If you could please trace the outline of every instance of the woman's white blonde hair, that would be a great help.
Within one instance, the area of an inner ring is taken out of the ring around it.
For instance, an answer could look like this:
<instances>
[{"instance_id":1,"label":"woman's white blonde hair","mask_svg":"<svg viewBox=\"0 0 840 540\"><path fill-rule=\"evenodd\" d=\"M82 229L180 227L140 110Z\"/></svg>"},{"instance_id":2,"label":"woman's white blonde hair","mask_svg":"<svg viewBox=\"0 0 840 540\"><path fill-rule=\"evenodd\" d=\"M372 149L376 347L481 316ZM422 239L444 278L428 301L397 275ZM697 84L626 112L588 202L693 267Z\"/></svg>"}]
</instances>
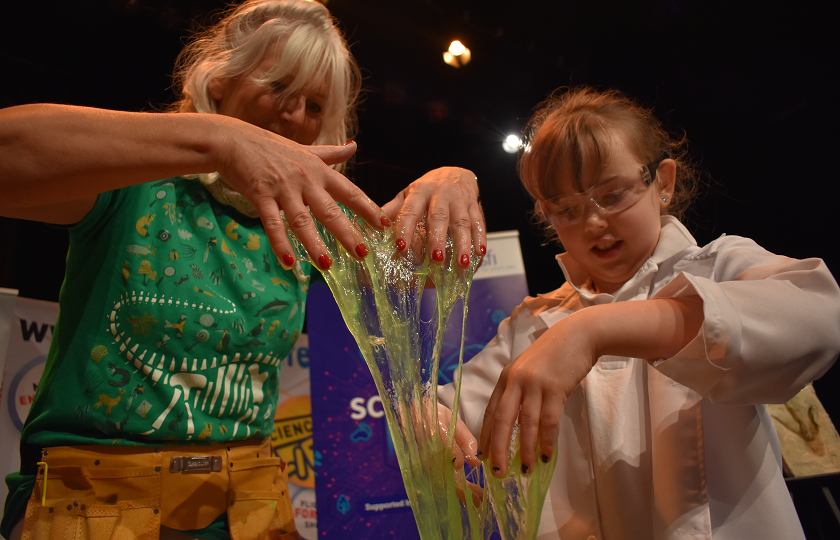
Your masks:
<instances>
[{"instance_id":1,"label":"woman's white blonde hair","mask_svg":"<svg viewBox=\"0 0 840 540\"><path fill-rule=\"evenodd\" d=\"M216 78L235 78L249 73L259 65L267 54L276 54L277 62L262 76L254 80L258 83L269 84L275 82L284 82L285 89L278 99L285 99L305 89L327 89L327 98L323 108L323 122L321 132L313 144L341 145L354 136L357 128L355 110L361 83L359 69L327 8L318 2L305 0L247 0L224 13L222 19L208 30L196 34L179 56L174 75L176 88L180 88L180 100L173 105L173 109L182 112L218 113L217 102L209 94L209 83Z\"/></svg>"}]
</instances>

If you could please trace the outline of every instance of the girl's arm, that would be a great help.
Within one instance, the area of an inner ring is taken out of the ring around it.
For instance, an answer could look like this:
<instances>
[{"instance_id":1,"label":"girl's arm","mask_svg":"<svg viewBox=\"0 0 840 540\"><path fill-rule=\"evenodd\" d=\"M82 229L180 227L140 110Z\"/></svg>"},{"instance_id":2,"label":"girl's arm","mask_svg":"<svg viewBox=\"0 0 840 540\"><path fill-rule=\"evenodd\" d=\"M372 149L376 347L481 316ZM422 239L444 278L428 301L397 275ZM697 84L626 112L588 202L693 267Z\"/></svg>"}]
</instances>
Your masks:
<instances>
[{"instance_id":1,"label":"girl's arm","mask_svg":"<svg viewBox=\"0 0 840 540\"><path fill-rule=\"evenodd\" d=\"M533 470L537 440L543 453L540 459L546 460L554 453L563 403L588 373L599 357L609 355L643 358L652 361L673 356L695 338L703 322L703 306L698 296L689 296L676 299L658 299L591 306L566 317L547 330L526 350L503 370L487 406L482 427L479 448L483 456L490 452L492 472L498 476L506 475L508 450L513 424L518 419L520 426L520 450L523 467Z\"/></svg>"},{"instance_id":2,"label":"girl's arm","mask_svg":"<svg viewBox=\"0 0 840 540\"><path fill-rule=\"evenodd\" d=\"M306 205L352 253L362 237L344 216L334 201L342 202L370 223L379 225L380 209L356 185L326 165L346 161L355 152L355 143L342 147L314 147L304 146L236 119L220 115L189 113L169 114L124 112L62 105L40 104L0 109L0 215L63 224L75 223L84 217L93 206L99 193L131 185L185 174L217 171L258 209L275 253L293 253L279 211L283 209L292 229L311 253L326 253Z\"/></svg>"}]
</instances>

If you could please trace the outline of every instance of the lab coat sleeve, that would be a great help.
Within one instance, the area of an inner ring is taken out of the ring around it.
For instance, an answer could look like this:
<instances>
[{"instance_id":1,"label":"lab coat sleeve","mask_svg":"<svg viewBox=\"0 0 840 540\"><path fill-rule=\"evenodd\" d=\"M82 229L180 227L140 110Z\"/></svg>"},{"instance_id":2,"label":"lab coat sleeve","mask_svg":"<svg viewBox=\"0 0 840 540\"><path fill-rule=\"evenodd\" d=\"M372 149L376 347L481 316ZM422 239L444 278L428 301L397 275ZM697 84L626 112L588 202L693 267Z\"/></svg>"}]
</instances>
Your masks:
<instances>
[{"instance_id":1,"label":"lab coat sleeve","mask_svg":"<svg viewBox=\"0 0 840 540\"><path fill-rule=\"evenodd\" d=\"M840 352L840 288L821 259L798 260L772 254L749 239L729 236L721 238L674 266L685 268L656 294L654 298L673 298L697 295L702 300L704 321L698 335L674 357L656 362L655 367L669 377L717 403L739 405L786 402L808 383L818 378L830 368Z\"/></svg>"}]
</instances>

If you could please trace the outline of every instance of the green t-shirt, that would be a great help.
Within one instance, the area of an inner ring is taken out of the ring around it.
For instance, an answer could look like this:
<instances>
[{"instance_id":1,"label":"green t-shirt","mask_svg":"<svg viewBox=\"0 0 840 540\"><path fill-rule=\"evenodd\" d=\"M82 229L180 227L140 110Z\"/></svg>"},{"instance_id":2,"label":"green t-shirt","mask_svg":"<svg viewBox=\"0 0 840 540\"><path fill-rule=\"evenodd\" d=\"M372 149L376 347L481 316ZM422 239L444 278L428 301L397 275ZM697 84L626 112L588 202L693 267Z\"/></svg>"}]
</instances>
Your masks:
<instances>
[{"instance_id":1,"label":"green t-shirt","mask_svg":"<svg viewBox=\"0 0 840 540\"><path fill-rule=\"evenodd\" d=\"M71 227L66 276L60 295L60 313L42 380L23 430L22 440L37 446L92 444L147 445L195 443L213 444L269 436L272 431L280 365L299 335L303 321L305 296L311 265L301 262L300 280L279 265L259 221L215 201L199 181L178 178L134 186L101 194L93 210L79 223Z\"/></svg>"},{"instance_id":2,"label":"green t-shirt","mask_svg":"<svg viewBox=\"0 0 840 540\"><path fill-rule=\"evenodd\" d=\"M250 218L212 198L200 181L177 178L129 187L100 195L94 208L80 223L71 226L65 279L60 296L60 311L44 373L22 433L23 448L34 449L52 446L90 444L141 445L182 444L211 444L268 437L272 433L281 364L300 334L311 266L301 261L296 272L283 270L271 249L259 219ZM8 476L9 493L0 530L7 535L31 494L35 476L16 473ZM225 537L224 515L213 526L192 534L204 538Z\"/></svg>"}]
</instances>

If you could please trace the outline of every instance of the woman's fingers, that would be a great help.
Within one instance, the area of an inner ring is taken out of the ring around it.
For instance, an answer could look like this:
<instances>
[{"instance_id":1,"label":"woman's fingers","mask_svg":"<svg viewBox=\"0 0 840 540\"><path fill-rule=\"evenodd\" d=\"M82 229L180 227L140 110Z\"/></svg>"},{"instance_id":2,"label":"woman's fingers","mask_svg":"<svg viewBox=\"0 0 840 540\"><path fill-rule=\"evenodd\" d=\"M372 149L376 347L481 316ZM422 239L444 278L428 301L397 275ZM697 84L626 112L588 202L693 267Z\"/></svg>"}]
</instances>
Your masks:
<instances>
[{"instance_id":1,"label":"woman's fingers","mask_svg":"<svg viewBox=\"0 0 840 540\"><path fill-rule=\"evenodd\" d=\"M304 146L256 127L241 126L240 136L230 138L230 154L220 162L220 172L225 179L254 205L261 217L272 247L284 266L292 264L295 258L291 243L284 235L291 229L319 268L327 269L332 265L332 260L317 232L313 216L320 221L351 254L360 259L368 253L361 234L336 203L343 204L373 226L380 229L385 225L380 220L381 209L354 184L328 166L346 161L356 150L355 143L342 146ZM287 226L282 221L280 210L284 213Z\"/></svg>"},{"instance_id":2,"label":"woman's fingers","mask_svg":"<svg viewBox=\"0 0 840 540\"><path fill-rule=\"evenodd\" d=\"M340 207L336 204L336 200L348 206L348 201L353 201L357 207L362 206L367 208L370 214L376 215L378 220L379 212L378 207L370 201L370 205L358 204L361 199L369 200L360 189L351 196L337 197L327 192L313 189L312 193L307 195L306 201L312 214L335 238L350 254L358 259L364 258L368 252L368 248L364 242L364 237ZM319 255L310 251L312 258L316 260ZM381 223L376 224L381 228Z\"/></svg>"},{"instance_id":3,"label":"woman's fingers","mask_svg":"<svg viewBox=\"0 0 840 540\"><path fill-rule=\"evenodd\" d=\"M451 167L443 167L429 172L402 191L398 196L383 207L387 214L395 220L394 237L398 249L403 250L412 244L411 239L416 225L426 216L426 247L429 258L435 264L444 264L446 257L446 242L447 232L454 242L453 256L459 266L466 268L470 264L473 251L482 256L486 242L484 219L478 200L478 188L475 175L466 169Z\"/></svg>"},{"instance_id":4,"label":"woman's fingers","mask_svg":"<svg viewBox=\"0 0 840 540\"><path fill-rule=\"evenodd\" d=\"M473 252L478 253L472 249L473 238L472 237L472 218L469 211L470 205L464 203L464 201L455 201L450 205L449 220L449 232L453 240L454 250L457 257L457 264L462 268L466 268L470 265Z\"/></svg>"},{"instance_id":5,"label":"woman's fingers","mask_svg":"<svg viewBox=\"0 0 840 540\"><path fill-rule=\"evenodd\" d=\"M333 146L325 145L308 147L311 154L319 158L325 165L334 165L343 163L350 159L357 150L357 145L353 140L342 146Z\"/></svg>"},{"instance_id":6,"label":"woman's fingers","mask_svg":"<svg viewBox=\"0 0 840 540\"><path fill-rule=\"evenodd\" d=\"M471 231L471 236L474 254L483 257L486 253L487 240L486 233L486 228L483 211L477 200L475 203L470 205L469 210L469 215Z\"/></svg>"},{"instance_id":7,"label":"woman's fingers","mask_svg":"<svg viewBox=\"0 0 840 540\"><path fill-rule=\"evenodd\" d=\"M411 204L407 204L406 201L409 188L405 188L393 200L383 206L383 209L393 222L393 236L396 246L399 251L403 251L412 244L412 238L417 225L422 218L425 212L425 205L419 203L416 197Z\"/></svg>"},{"instance_id":8,"label":"woman's fingers","mask_svg":"<svg viewBox=\"0 0 840 540\"><path fill-rule=\"evenodd\" d=\"M327 270L331 267L333 260L319 235L314 221L308 209L302 205L287 205L284 209L285 216L291 230L307 251L312 261L316 265L322 270ZM346 235L352 236L352 232L345 234ZM340 211L336 205L336 210Z\"/></svg>"},{"instance_id":9,"label":"woman's fingers","mask_svg":"<svg viewBox=\"0 0 840 540\"><path fill-rule=\"evenodd\" d=\"M443 200L434 193L429 201L426 218L426 246L429 257L433 264L443 264L446 256L446 240L448 229L450 224L449 201ZM454 256L458 253L451 254Z\"/></svg>"},{"instance_id":10,"label":"woman's fingers","mask_svg":"<svg viewBox=\"0 0 840 540\"><path fill-rule=\"evenodd\" d=\"M351 210L360 218L375 228L381 230L383 227L388 226L387 222L383 223L382 218L382 209L368 197L364 191L340 173L330 170L332 173L332 178L333 182L328 183L325 188L326 190L333 199ZM343 148L341 147L328 147L331 148Z\"/></svg>"},{"instance_id":11,"label":"woman's fingers","mask_svg":"<svg viewBox=\"0 0 840 540\"><path fill-rule=\"evenodd\" d=\"M312 214L344 247L350 254L358 259L364 258L368 253L368 248L361 233L336 203L340 203L354 212L357 216L376 228L381 229L384 224L380 221L381 209L361 189L339 173L327 168L325 171L326 177L320 190L317 184L303 187L302 197ZM322 269L326 269L321 263L322 256L330 256L322 248L323 242L309 242L299 236L311 257ZM314 155L328 161L337 155L343 158L347 151L344 147L311 147ZM302 215L297 215L305 235L309 235L308 225ZM298 227L292 227L293 232L298 235ZM323 252L310 250L310 245ZM354 142L349 149L356 148Z\"/></svg>"},{"instance_id":12,"label":"woman's fingers","mask_svg":"<svg viewBox=\"0 0 840 540\"><path fill-rule=\"evenodd\" d=\"M273 251L283 267L287 270L291 268L295 260L295 251L290 242L282 214L275 201L269 199L264 201L260 205L256 207L263 225L264 230Z\"/></svg>"}]
</instances>

